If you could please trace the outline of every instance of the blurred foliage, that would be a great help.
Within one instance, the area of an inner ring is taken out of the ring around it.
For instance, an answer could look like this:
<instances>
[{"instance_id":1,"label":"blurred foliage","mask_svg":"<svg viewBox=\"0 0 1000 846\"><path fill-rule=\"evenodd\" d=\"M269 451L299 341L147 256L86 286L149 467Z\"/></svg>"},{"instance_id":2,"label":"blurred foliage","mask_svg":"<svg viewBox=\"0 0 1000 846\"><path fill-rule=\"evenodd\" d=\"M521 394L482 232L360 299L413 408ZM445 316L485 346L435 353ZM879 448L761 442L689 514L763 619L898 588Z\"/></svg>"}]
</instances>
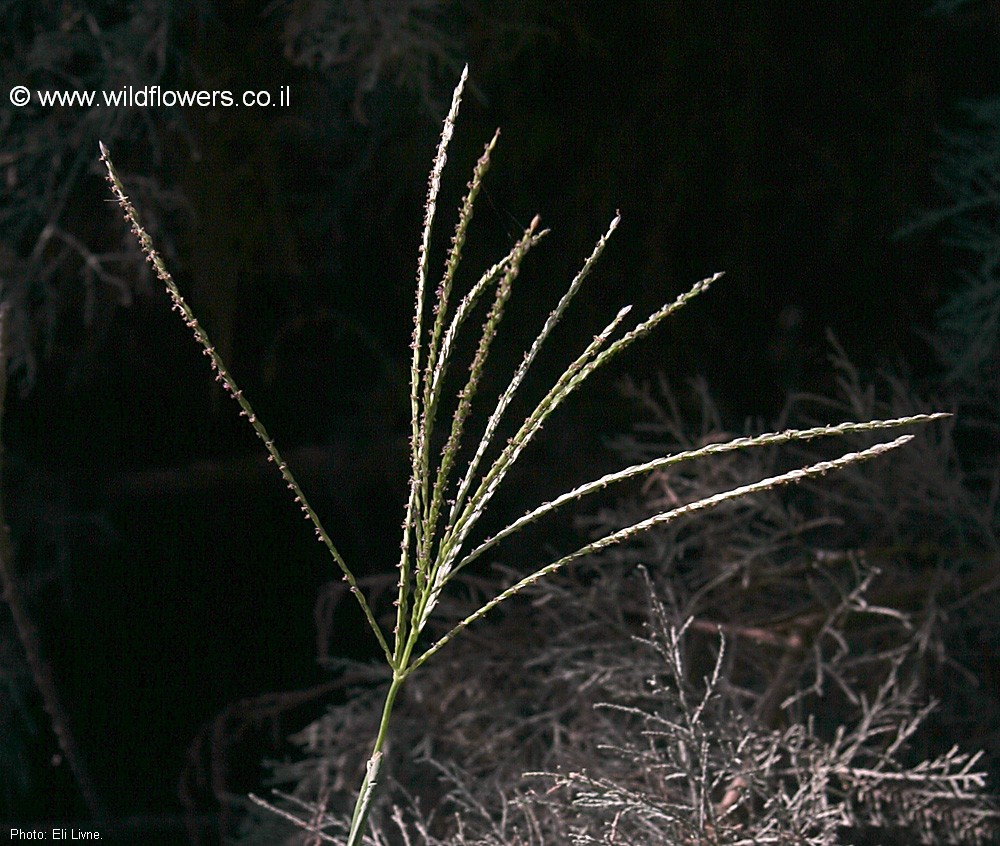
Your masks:
<instances>
[{"instance_id":1,"label":"blurred foliage","mask_svg":"<svg viewBox=\"0 0 1000 846\"><path fill-rule=\"evenodd\" d=\"M945 159L937 174L948 203L944 207L926 212L903 230L904 234L931 227L939 228L944 242L961 250L965 267L959 270L960 284L952 288L939 312L939 337L936 344L947 370L948 380L961 386L972 395L999 401L998 378L1000 371L1000 198L1000 99L963 104L964 126L944 132Z\"/></svg>"},{"instance_id":2,"label":"blurred foliage","mask_svg":"<svg viewBox=\"0 0 1000 846\"><path fill-rule=\"evenodd\" d=\"M978 489L995 503L1000 499L1000 457L995 446L1000 440L1000 98L994 81L984 98L959 102L940 132L940 161L936 169L940 205L920 211L898 234L910 237L920 234L934 238L953 251L953 260L933 329L926 337L944 369L944 390L960 411L959 420L964 442L963 461L976 476ZM995 53L1000 45L1000 3L977 0L938 3L934 10L944 15L939 26L979 31Z\"/></svg>"},{"instance_id":3,"label":"blurred foliage","mask_svg":"<svg viewBox=\"0 0 1000 846\"><path fill-rule=\"evenodd\" d=\"M176 208L181 202L155 175L161 172L170 135L184 131L179 112L156 108L42 107L32 92L32 103L15 109L5 96L0 106L0 132L4 140L0 158L5 188L0 200L0 292L12 309L12 369L29 386L38 373L39 357L65 359L78 366L88 363L116 305L130 305L137 286L143 285L142 260L113 216L100 214L104 190L95 155L98 139L111 144L128 138L131 149L128 161L144 163L132 189L153 209ZM0 5L0 73L10 86L23 85L32 90L108 91L170 83L183 69L185 60L174 44L178 18L194 8L193 3L156 0L74 3L7 0Z\"/></svg>"}]
</instances>

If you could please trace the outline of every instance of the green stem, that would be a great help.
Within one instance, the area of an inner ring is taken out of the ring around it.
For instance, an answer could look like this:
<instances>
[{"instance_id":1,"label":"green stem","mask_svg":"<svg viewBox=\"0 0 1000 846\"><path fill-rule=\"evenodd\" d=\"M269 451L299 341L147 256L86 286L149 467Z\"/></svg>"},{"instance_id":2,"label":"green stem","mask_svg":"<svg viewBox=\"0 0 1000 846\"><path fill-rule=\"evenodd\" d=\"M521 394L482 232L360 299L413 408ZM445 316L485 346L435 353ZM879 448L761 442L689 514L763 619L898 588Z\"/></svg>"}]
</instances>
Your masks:
<instances>
[{"instance_id":1,"label":"green stem","mask_svg":"<svg viewBox=\"0 0 1000 846\"><path fill-rule=\"evenodd\" d=\"M366 773L359 789L357 800L352 816L351 826L347 846L360 846L367 828L367 822L382 761L382 748L386 739L390 720L396 697L405 680L405 675L394 673L393 679L387 692L382 711L378 733L366 769Z\"/></svg>"}]
</instances>

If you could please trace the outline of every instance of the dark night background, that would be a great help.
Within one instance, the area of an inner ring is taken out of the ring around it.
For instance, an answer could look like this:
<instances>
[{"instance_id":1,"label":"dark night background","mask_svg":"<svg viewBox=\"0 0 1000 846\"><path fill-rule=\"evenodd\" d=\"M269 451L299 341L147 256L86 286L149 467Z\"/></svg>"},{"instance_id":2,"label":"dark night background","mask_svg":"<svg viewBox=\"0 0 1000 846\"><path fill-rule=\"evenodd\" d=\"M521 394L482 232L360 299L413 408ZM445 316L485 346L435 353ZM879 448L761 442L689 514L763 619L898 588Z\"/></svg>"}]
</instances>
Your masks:
<instances>
[{"instance_id":1,"label":"dark night background","mask_svg":"<svg viewBox=\"0 0 1000 846\"><path fill-rule=\"evenodd\" d=\"M4 87L101 89L154 83L172 89L291 89L291 107L154 109L12 109L4 96L0 135L6 173L0 277L29 279L14 304L15 344L4 425L6 502L26 595L81 750L110 817L177 815L182 779L199 811L211 812L211 789L184 772L194 738L224 709L242 699L320 684L314 605L333 568L179 319L137 262L96 160L103 139L180 285L295 470L346 558L367 575L387 572L395 561L406 471L408 349L415 270L426 179L453 84L467 61L471 77L449 158L431 267L440 268L454 213L475 159L497 125L502 135L472 229L466 264L475 271L502 255L536 212L552 233L527 261L501 334L491 388L496 391L618 208L623 223L525 392L533 399L624 303L644 315L705 276L724 269L725 279L625 358L552 423L516 483L513 512L615 463L603 440L627 429L639 412L619 398L616 379L705 376L731 430L777 415L789 391L832 391L828 328L863 372L903 365L918 385L934 385L938 367L925 340L960 260L933 230L905 240L894 236L912 218L942 201L934 177L942 129L955 124L958 102L996 94L1000 3L979 3L954 16L927 15L928 0L827 3L672 2L628 4L461 0L428 5L419 35L386 31L384 21L351 19L343 41L357 48L339 62L315 36L334 2L0 3ZM26 791L8 799L6 816L17 822L83 820L85 815L34 692L24 701ZM248 731L231 764L229 790L251 790L271 734L262 726ZM117 284L86 278L82 252L55 238L36 250L43 226L51 222L95 255L112 255ZM330 651L362 657L349 614L335 625ZM318 699L280 715L277 738L301 726L320 707Z\"/></svg>"}]
</instances>

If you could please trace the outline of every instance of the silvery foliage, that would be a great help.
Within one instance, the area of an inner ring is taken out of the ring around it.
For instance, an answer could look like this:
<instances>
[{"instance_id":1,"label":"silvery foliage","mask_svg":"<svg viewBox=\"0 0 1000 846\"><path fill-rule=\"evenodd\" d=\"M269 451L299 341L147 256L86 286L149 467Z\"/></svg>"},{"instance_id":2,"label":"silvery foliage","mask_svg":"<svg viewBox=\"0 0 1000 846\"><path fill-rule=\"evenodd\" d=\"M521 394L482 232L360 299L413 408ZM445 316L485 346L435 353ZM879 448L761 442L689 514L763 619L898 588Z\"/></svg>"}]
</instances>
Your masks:
<instances>
[{"instance_id":1,"label":"silvery foliage","mask_svg":"<svg viewBox=\"0 0 1000 846\"><path fill-rule=\"evenodd\" d=\"M989 617L990 594L974 589L973 553L997 547L990 522L964 491L947 425L919 435L910 459L832 484L829 478L788 492L773 491L719 508L709 520L681 521L604 553L558 579L541 582L503 614L470 631L413 679L388 748L388 790L373 815L372 844L702 844L990 843L1000 832L996 803L988 795L985 757L955 746L962 695L947 688L972 687L949 650L974 634ZM271 766L274 797L298 819L313 811L317 831L298 832L272 815L248 815L241 843L336 843L338 817L361 770L377 711L378 691L362 685L292 739L299 752ZM631 496L614 499L578 525L592 537L678 502L747 481L803 458L754 450L659 471ZM702 400L701 429L691 434L667 384L657 390L631 384L626 391L647 410L647 422L613 445L628 460L728 438L706 388L698 384L692 394ZM863 384L849 364L838 358L842 395L837 408L857 415L915 413L923 408L890 376L877 387ZM458 617L517 573L501 569L464 580L466 597L449 599L448 616ZM798 398L787 413L803 418L816 399ZM980 688L977 707L995 715L996 703ZM966 577L948 570L956 556L966 556Z\"/></svg>"},{"instance_id":2,"label":"silvery foliage","mask_svg":"<svg viewBox=\"0 0 1000 846\"><path fill-rule=\"evenodd\" d=\"M124 10L97 3L39 3L9 0L0 3L4 26L0 36L0 69L11 87L23 85L32 93L29 104L16 108L6 95L0 103L0 134L4 139L0 173L5 188L0 194L0 298L11 307L11 374L26 388L34 384L40 360L52 355L66 334L77 335L81 327L100 338L117 306L131 304L138 279L151 280L141 255L125 228L101 233L93 215L82 213L78 203L90 188L102 192L101 169L92 152L100 137L109 142L128 137L139 160L155 167L162 159L164 139L185 132L179 111L137 106L107 108L99 98L92 106L43 107L34 92L116 92L158 85L182 62L173 43L175 18L189 8L198 8L200 0L172 4L159 0L132 0ZM151 176L131 176L132 194L144 203L150 228L160 231L154 211L168 212L183 208L183 199ZM172 257L169 241L163 246Z\"/></svg>"}]
</instances>

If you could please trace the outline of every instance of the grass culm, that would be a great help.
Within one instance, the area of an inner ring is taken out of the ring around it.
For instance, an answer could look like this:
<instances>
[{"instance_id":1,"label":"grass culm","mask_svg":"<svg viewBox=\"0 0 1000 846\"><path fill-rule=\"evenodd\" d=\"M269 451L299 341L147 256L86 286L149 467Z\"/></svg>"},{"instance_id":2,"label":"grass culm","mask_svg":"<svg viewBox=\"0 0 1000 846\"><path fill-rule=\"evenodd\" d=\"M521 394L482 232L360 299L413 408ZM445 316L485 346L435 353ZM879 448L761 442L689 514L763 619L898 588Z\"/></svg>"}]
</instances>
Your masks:
<instances>
[{"instance_id":1,"label":"grass culm","mask_svg":"<svg viewBox=\"0 0 1000 846\"><path fill-rule=\"evenodd\" d=\"M380 773L397 697L411 675L466 629L501 603L571 563L632 540L651 529L735 499L815 477L880 456L907 443L913 436L905 433L892 440L755 481L671 507L606 534L519 577L435 638L428 628L445 590L469 565L519 530L608 486L697 459L816 438L913 426L945 415L925 414L787 430L715 443L643 461L578 486L534 508L493 534L476 541L475 529L513 467L550 416L597 370L648 334L722 276L709 276L628 329L630 307L625 306L577 355L504 444L497 441L506 414L537 356L599 259L620 218L614 218L550 314L494 404L473 449L464 449L474 400L479 403L481 378L525 257L547 234L536 215L504 257L494 264L460 297L455 284L474 208L499 136L495 133L476 164L462 205L439 283L432 289L429 259L441 181L467 75L466 68L455 90L430 175L418 264L410 373L410 481L402 526L394 627L381 625L351 566L341 555L273 441L185 301L143 227L103 144L100 151L113 191L136 237L177 310L207 354L216 376L239 405L355 597L391 675L369 757L350 820L331 820L327 814L298 816L255 796L254 801L279 813L320 841L361 844L381 779ZM456 395L446 390L446 378L457 349L463 347L475 314L484 312L468 370Z\"/></svg>"}]
</instances>

